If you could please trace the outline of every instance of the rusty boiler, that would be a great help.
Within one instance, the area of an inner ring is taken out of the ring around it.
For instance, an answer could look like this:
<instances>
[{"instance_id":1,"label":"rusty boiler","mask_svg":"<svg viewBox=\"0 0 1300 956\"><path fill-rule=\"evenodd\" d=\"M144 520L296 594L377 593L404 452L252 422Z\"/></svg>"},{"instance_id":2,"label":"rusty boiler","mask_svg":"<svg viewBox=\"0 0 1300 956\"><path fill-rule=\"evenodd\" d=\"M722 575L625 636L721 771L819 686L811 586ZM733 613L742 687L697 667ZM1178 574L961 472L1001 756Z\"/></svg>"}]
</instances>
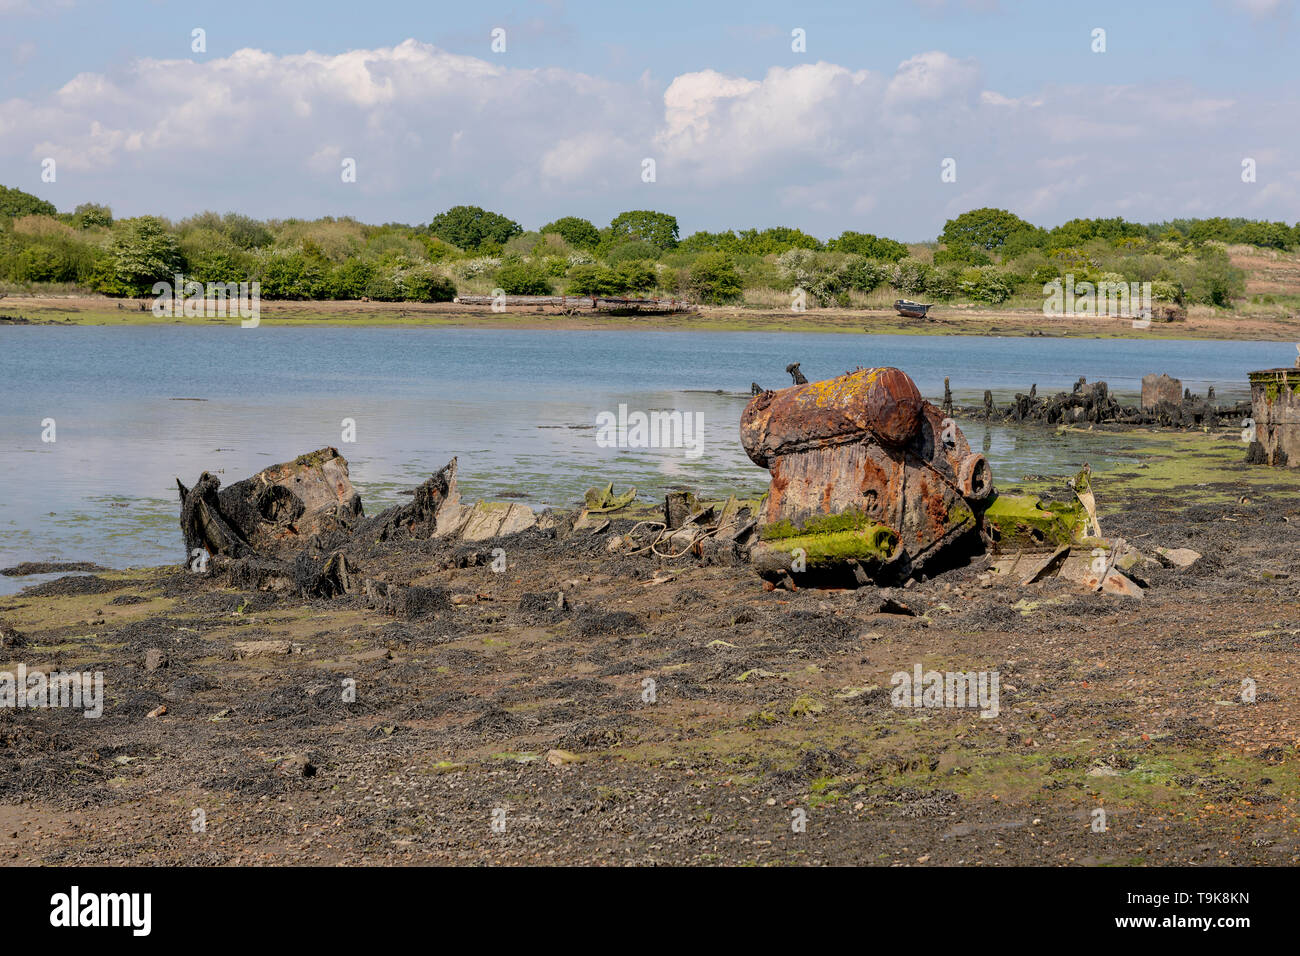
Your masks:
<instances>
[{"instance_id":1,"label":"rusty boiler","mask_svg":"<svg viewBox=\"0 0 1300 956\"><path fill-rule=\"evenodd\" d=\"M994 493L991 470L984 456L973 452L961 431L938 408L923 399L912 379L898 368L861 369L833 379L764 392L754 397L741 415L741 439L749 458L772 475L761 513L758 540L750 557L765 577L807 576L849 584L901 579L921 571L925 564L980 549L980 513Z\"/></svg>"}]
</instances>

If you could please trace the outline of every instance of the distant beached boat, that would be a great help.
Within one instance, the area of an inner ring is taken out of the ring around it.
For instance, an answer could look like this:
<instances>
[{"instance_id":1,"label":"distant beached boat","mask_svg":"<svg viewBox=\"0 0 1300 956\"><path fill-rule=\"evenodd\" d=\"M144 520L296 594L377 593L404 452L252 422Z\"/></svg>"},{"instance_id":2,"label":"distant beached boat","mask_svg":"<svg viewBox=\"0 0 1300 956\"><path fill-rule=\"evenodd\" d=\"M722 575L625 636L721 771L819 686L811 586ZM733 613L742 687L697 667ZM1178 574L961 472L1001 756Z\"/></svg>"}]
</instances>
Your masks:
<instances>
[{"instance_id":1,"label":"distant beached boat","mask_svg":"<svg viewBox=\"0 0 1300 956\"><path fill-rule=\"evenodd\" d=\"M907 300L895 300L894 307L900 316L914 318L925 318L929 309L933 305L917 303Z\"/></svg>"}]
</instances>

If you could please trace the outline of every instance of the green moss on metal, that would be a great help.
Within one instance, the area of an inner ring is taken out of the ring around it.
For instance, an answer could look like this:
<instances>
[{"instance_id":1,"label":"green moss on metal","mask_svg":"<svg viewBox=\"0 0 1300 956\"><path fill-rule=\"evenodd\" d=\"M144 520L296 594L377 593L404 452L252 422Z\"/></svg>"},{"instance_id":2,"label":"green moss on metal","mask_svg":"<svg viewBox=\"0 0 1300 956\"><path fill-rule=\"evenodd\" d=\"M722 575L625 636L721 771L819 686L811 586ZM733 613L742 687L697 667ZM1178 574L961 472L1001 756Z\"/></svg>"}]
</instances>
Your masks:
<instances>
[{"instance_id":1,"label":"green moss on metal","mask_svg":"<svg viewBox=\"0 0 1300 956\"><path fill-rule=\"evenodd\" d=\"M592 513L602 513L620 510L628 506L636 498L636 489L632 488L622 494L614 494L613 489L613 484L609 483L603 488L593 487L585 492L584 501L588 511Z\"/></svg>"},{"instance_id":2,"label":"green moss on metal","mask_svg":"<svg viewBox=\"0 0 1300 956\"><path fill-rule=\"evenodd\" d=\"M974 519L974 513L968 504L962 499L955 499L950 506L947 516L947 522L950 527L962 524Z\"/></svg>"},{"instance_id":3,"label":"green moss on metal","mask_svg":"<svg viewBox=\"0 0 1300 956\"><path fill-rule=\"evenodd\" d=\"M897 544L897 535L890 529L882 525L865 528L780 538L778 542L767 542L762 546L773 551L791 552L803 551L805 564L811 568L836 565L849 560L884 561L891 557Z\"/></svg>"},{"instance_id":4,"label":"green moss on metal","mask_svg":"<svg viewBox=\"0 0 1300 956\"><path fill-rule=\"evenodd\" d=\"M810 517L800 527L786 519L771 523L761 528L760 537L764 540L779 540L806 535L828 534L882 527L863 512L856 510L850 510L836 515L819 515Z\"/></svg>"},{"instance_id":5,"label":"green moss on metal","mask_svg":"<svg viewBox=\"0 0 1300 956\"><path fill-rule=\"evenodd\" d=\"M1040 544L1064 545L1076 540L1083 534L1086 526L1086 513L1080 503L1068 504L1057 502L1043 503L1038 497L1001 494L984 511L985 522L994 530L999 543L1021 546Z\"/></svg>"}]
</instances>

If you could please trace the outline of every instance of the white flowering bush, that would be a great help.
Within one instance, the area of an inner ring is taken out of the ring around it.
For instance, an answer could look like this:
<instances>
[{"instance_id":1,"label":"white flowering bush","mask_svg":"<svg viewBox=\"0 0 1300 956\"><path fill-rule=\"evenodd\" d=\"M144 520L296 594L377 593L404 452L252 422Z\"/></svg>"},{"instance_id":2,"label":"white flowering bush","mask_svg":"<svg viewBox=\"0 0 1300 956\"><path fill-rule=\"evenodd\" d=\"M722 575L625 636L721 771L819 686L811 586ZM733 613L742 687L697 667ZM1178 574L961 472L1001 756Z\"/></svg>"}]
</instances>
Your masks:
<instances>
[{"instance_id":1,"label":"white flowering bush","mask_svg":"<svg viewBox=\"0 0 1300 956\"><path fill-rule=\"evenodd\" d=\"M461 262L457 267L458 272L464 279L472 279L496 270L501 266L501 258L486 257L478 257Z\"/></svg>"}]
</instances>

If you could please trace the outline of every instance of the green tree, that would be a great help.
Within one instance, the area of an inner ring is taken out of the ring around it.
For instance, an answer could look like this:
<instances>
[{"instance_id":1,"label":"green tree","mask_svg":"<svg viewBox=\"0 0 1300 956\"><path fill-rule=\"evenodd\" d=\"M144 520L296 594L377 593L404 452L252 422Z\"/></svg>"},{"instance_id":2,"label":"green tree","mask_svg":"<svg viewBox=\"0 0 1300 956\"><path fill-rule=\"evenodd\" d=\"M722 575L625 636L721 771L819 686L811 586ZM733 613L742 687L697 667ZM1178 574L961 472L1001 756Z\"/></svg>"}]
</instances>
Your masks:
<instances>
[{"instance_id":1,"label":"green tree","mask_svg":"<svg viewBox=\"0 0 1300 956\"><path fill-rule=\"evenodd\" d=\"M636 210L621 213L611 221L610 230L611 237L614 242L624 239L639 239L652 244L663 250L675 248L679 241L679 229L676 217L668 214L647 210Z\"/></svg>"},{"instance_id":2,"label":"green tree","mask_svg":"<svg viewBox=\"0 0 1300 956\"><path fill-rule=\"evenodd\" d=\"M0 185L0 217L17 218L29 215L37 215L58 216L57 208L52 204L33 195L17 189Z\"/></svg>"},{"instance_id":3,"label":"green tree","mask_svg":"<svg viewBox=\"0 0 1300 956\"><path fill-rule=\"evenodd\" d=\"M524 231L520 225L502 215L474 206L458 205L435 216L428 227L428 232L440 239L464 250L479 250L486 246L502 247L512 237Z\"/></svg>"},{"instance_id":4,"label":"green tree","mask_svg":"<svg viewBox=\"0 0 1300 956\"><path fill-rule=\"evenodd\" d=\"M112 282L108 283L106 289L124 290L117 294L144 295L151 291L153 284L160 281L173 281L174 274L183 271L184 261L180 253L176 237L169 231L166 223L158 217L142 216L118 222L119 228L110 245Z\"/></svg>"},{"instance_id":5,"label":"green tree","mask_svg":"<svg viewBox=\"0 0 1300 956\"><path fill-rule=\"evenodd\" d=\"M856 254L867 258L890 262L896 262L908 255L908 246L894 240L852 231L844 231L840 237L827 243L827 248L832 251Z\"/></svg>"},{"instance_id":6,"label":"green tree","mask_svg":"<svg viewBox=\"0 0 1300 956\"><path fill-rule=\"evenodd\" d=\"M982 249L967 245L950 245L946 248L936 251L934 258L934 265L959 264L974 266L985 266L991 264L991 259Z\"/></svg>"},{"instance_id":7,"label":"green tree","mask_svg":"<svg viewBox=\"0 0 1300 956\"><path fill-rule=\"evenodd\" d=\"M969 246L989 251L999 250L1013 235L1035 229L1032 224L1005 210L985 207L964 213L946 222L940 240L950 246L957 247Z\"/></svg>"},{"instance_id":8,"label":"green tree","mask_svg":"<svg viewBox=\"0 0 1300 956\"><path fill-rule=\"evenodd\" d=\"M90 203L85 203L77 206L74 211L73 218L76 228L83 229L101 226L106 227L113 225L112 210L108 206Z\"/></svg>"},{"instance_id":9,"label":"green tree","mask_svg":"<svg viewBox=\"0 0 1300 956\"><path fill-rule=\"evenodd\" d=\"M600 234L596 227L588 220L572 216L566 216L549 223L541 228L540 232L544 234L551 233L557 234L573 247L583 249L593 249L600 242Z\"/></svg>"}]
</instances>

